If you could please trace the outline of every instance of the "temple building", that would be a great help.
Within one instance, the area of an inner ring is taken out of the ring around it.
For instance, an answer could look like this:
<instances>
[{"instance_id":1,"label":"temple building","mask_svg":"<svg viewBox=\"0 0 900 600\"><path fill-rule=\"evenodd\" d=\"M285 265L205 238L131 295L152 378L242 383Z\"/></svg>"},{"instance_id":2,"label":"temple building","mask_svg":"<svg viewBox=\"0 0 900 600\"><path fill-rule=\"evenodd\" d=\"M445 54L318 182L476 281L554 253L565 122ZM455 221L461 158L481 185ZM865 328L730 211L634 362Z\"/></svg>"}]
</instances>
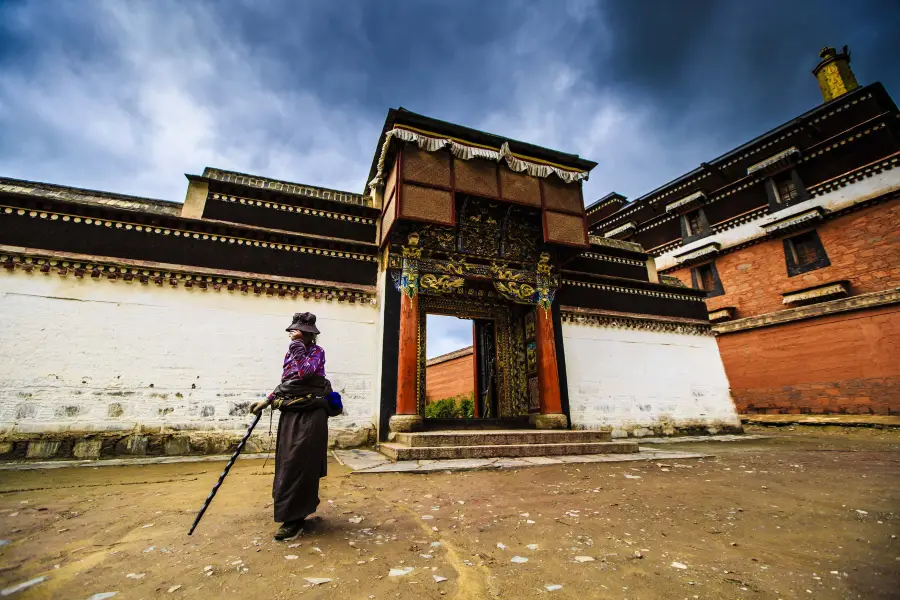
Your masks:
<instances>
[{"instance_id":1,"label":"temple building","mask_svg":"<svg viewBox=\"0 0 900 600\"><path fill-rule=\"evenodd\" d=\"M637 243L654 257L660 280L703 291L737 407L741 413L809 413L900 414L900 181L900 113L881 83L859 86L851 69L847 47L841 52L825 47L813 72L822 91L824 103L629 203L620 194L611 194L587 207L587 218L593 236Z\"/></svg>"},{"instance_id":2,"label":"temple building","mask_svg":"<svg viewBox=\"0 0 900 600\"><path fill-rule=\"evenodd\" d=\"M544 444L539 453L636 451L636 446L609 438L741 430L705 304L707 292L658 275L654 259L639 243L589 234L581 187L595 162L398 109L389 111L360 194L210 168L188 176L184 202L163 201L13 179L0 181L0 456L54 457L223 452L247 425L247 404L264 396L277 384L291 315L304 310L317 314L329 377L344 397L345 414L331 420L332 437L344 445L380 442L397 458L423 456L411 434L457 426L533 432L562 429L574 446ZM427 318L430 313L473 320L472 376L476 417L454 424L425 419ZM862 107L883 102L877 88L852 93ZM439 449L442 456L460 455L452 447Z\"/></svg>"}]
</instances>

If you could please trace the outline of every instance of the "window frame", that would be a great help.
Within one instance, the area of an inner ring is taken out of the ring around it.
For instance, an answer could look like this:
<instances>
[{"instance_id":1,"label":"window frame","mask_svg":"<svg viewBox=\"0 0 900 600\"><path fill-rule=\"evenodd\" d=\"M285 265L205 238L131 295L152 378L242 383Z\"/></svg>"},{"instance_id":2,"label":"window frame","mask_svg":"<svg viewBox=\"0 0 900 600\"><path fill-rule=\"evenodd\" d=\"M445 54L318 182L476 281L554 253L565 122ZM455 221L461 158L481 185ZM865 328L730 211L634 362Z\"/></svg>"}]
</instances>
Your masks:
<instances>
[{"instance_id":1,"label":"window frame","mask_svg":"<svg viewBox=\"0 0 900 600\"><path fill-rule=\"evenodd\" d=\"M711 261L691 266L691 273L692 287L695 289L706 291L708 298L719 296L725 293L723 285L719 275L714 261ZM713 280L713 289L707 291L702 285L702 277L700 271L703 267L708 267Z\"/></svg>"},{"instance_id":2,"label":"window frame","mask_svg":"<svg viewBox=\"0 0 900 600\"><path fill-rule=\"evenodd\" d=\"M680 223L682 238L682 246L708 236L712 234L712 231L702 206L693 210L688 211L680 215ZM689 215L697 213L697 221L699 222L700 232L694 232L690 224Z\"/></svg>"},{"instance_id":3,"label":"window frame","mask_svg":"<svg viewBox=\"0 0 900 600\"><path fill-rule=\"evenodd\" d=\"M775 174L767 178L765 187L768 199L770 213L795 205L808 199L808 194L806 188L795 168ZM779 184L784 182L788 179L793 185L797 194L793 200L782 202L779 188Z\"/></svg>"},{"instance_id":4,"label":"window frame","mask_svg":"<svg viewBox=\"0 0 900 600\"><path fill-rule=\"evenodd\" d=\"M785 256L786 267L788 276L792 277L823 268L830 266L831 264L826 251L817 230L815 229L809 229L798 233L795 233L782 239ZM795 240L803 236L811 236L813 240L813 245L816 255L815 259L807 263L800 264Z\"/></svg>"}]
</instances>

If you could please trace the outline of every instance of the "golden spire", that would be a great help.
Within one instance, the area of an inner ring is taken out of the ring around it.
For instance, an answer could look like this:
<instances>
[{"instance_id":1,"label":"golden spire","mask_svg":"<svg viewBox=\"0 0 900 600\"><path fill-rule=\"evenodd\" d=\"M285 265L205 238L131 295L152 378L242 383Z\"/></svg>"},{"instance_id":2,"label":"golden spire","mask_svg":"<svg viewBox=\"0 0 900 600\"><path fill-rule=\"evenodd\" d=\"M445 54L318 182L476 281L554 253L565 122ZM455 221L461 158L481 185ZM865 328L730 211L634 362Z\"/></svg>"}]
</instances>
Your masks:
<instances>
[{"instance_id":1,"label":"golden spire","mask_svg":"<svg viewBox=\"0 0 900 600\"><path fill-rule=\"evenodd\" d=\"M859 87L856 79L850 67L850 53L846 44L840 54L832 47L824 47L819 55L822 60L812 71L817 80L825 102L829 101Z\"/></svg>"}]
</instances>

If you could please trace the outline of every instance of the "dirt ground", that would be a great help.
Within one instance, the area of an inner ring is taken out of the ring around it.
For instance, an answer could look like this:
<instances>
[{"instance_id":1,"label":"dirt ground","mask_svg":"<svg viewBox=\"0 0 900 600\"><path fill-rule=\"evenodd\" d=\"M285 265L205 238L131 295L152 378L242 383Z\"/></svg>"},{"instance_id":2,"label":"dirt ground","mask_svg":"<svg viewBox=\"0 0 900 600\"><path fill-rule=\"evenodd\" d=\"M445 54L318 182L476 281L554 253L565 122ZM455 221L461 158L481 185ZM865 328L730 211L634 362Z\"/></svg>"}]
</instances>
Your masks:
<instances>
[{"instance_id":1,"label":"dirt ground","mask_svg":"<svg viewBox=\"0 0 900 600\"><path fill-rule=\"evenodd\" d=\"M737 443L694 443L666 447L714 453L713 458L654 463L599 463L460 473L353 475L334 461L321 490L322 505L314 529L292 543L274 543L270 490L273 467L258 460L239 461L192 538L185 534L223 464L205 463L0 472L0 540L0 589L43 575L48 579L12 597L83 599L105 592L117 592L116 599L165 598L513 598L754 598L900 598L900 432L839 428L761 429L775 438ZM389 576L390 570L412 567L407 575ZM331 579L316 586L306 578Z\"/></svg>"}]
</instances>

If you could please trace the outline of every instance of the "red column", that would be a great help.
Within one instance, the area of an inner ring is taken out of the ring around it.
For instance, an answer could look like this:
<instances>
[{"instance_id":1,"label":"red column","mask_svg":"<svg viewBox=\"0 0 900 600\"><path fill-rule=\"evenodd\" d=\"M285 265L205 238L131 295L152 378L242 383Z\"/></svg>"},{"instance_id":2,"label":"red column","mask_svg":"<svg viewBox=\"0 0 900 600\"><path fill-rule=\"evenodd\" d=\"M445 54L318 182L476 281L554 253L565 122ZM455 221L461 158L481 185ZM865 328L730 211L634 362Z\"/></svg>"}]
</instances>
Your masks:
<instances>
[{"instance_id":1,"label":"red column","mask_svg":"<svg viewBox=\"0 0 900 600\"><path fill-rule=\"evenodd\" d=\"M421 251L418 247L419 237L415 232L408 236L407 244L402 251L404 259L399 289L401 297L400 313L396 411L390 420L390 428L392 432L405 432L418 430L422 427L423 419L418 413L418 386L417 365L419 357L418 347L419 323L419 299L418 295L419 285L418 261L421 257Z\"/></svg>"},{"instance_id":2,"label":"red column","mask_svg":"<svg viewBox=\"0 0 900 600\"><path fill-rule=\"evenodd\" d=\"M417 381L419 306L419 298L417 293L411 297L407 293L401 292L398 365L397 396L396 415L414 415L418 414Z\"/></svg>"},{"instance_id":3,"label":"red column","mask_svg":"<svg viewBox=\"0 0 900 600\"><path fill-rule=\"evenodd\" d=\"M539 305L536 309L536 327L535 331L540 409L540 415L535 418L535 424L540 429L551 429L566 428L568 424L567 419L562 412L560 388L553 322L551 311Z\"/></svg>"}]
</instances>

